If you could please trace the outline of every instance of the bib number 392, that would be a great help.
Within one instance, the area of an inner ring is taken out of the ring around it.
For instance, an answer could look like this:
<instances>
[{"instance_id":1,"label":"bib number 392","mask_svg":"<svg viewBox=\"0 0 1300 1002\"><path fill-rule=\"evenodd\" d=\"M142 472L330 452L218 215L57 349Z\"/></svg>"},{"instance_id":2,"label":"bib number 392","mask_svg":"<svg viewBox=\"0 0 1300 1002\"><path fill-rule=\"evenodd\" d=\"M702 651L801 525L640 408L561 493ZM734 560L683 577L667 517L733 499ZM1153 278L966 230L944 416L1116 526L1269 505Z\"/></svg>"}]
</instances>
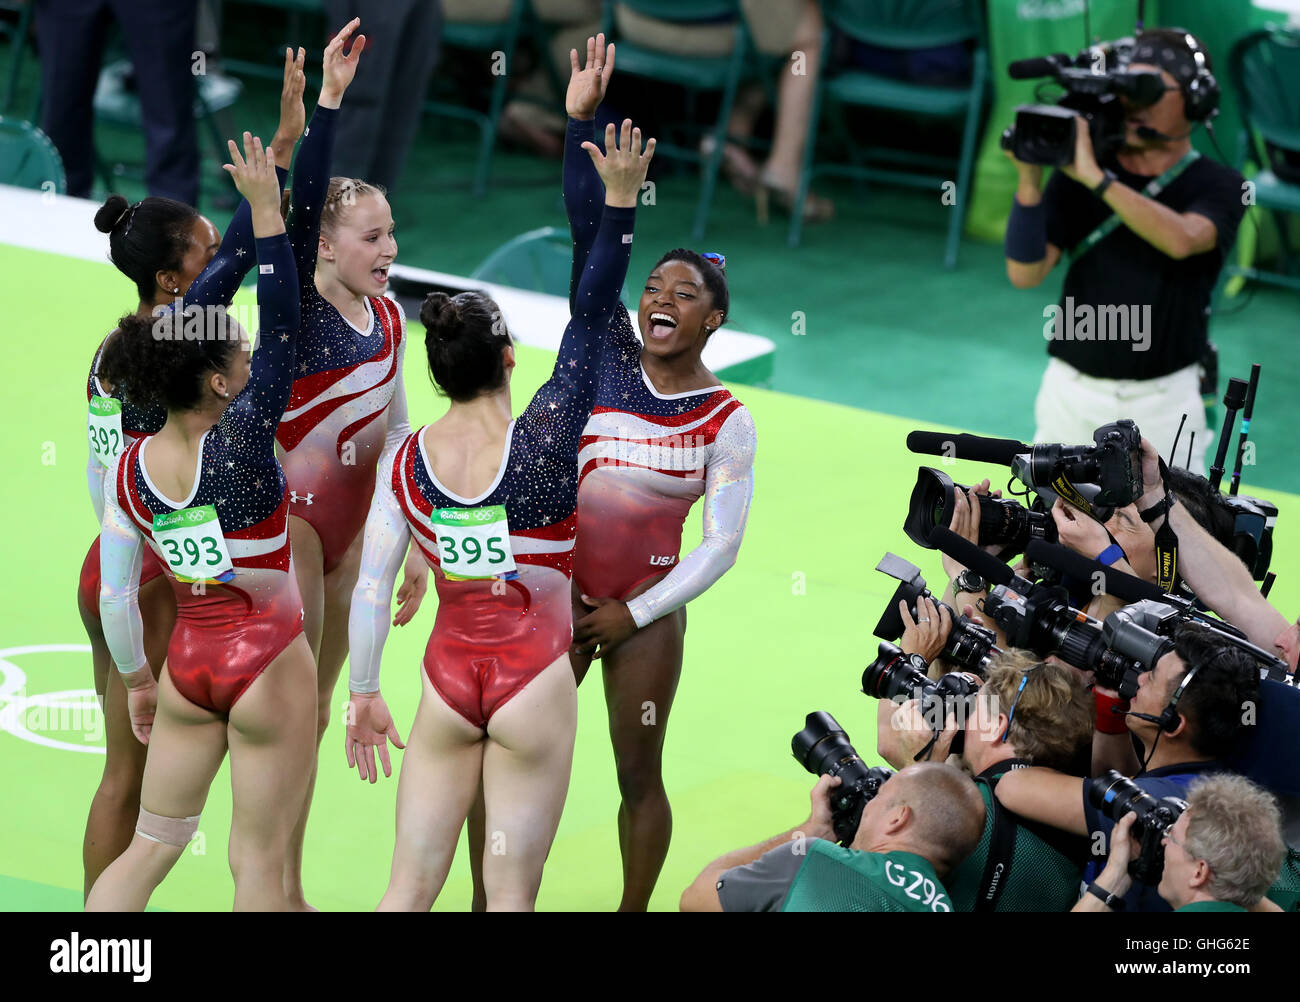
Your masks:
<instances>
[{"instance_id":1,"label":"bib number 392","mask_svg":"<svg viewBox=\"0 0 1300 1002\"><path fill-rule=\"evenodd\" d=\"M123 440L121 414L123 410L119 401L110 397L95 396L90 399L88 414L88 433L91 452L106 467L112 464L122 449Z\"/></svg>"},{"instance_id":2,"label":"bib number 392","mask_svg":"<svg viewBox=\"0 0 1300 1002\"><path fill-rule=\"evenodd\" d=\"M154 516L153 537L161 549L169 567L179 581L190 583L202 581L223 583L234 579L234 570L214 506L208 505Z\"/></svg>"},{"instance_id":3,"label":"bib number 392","mask_svg":"<svg viewBox=\"0 0 1300 1002\"><path fill-rule=\"evenodd\" d=\"M446 576L455 580L477 580L497 578L515 572L516 567L510 545L510 535L504 506L464 509L459 508L435 510L431 516L431 523L439 541L439 556L441 568Z\"/></svg>"}]
</instances>

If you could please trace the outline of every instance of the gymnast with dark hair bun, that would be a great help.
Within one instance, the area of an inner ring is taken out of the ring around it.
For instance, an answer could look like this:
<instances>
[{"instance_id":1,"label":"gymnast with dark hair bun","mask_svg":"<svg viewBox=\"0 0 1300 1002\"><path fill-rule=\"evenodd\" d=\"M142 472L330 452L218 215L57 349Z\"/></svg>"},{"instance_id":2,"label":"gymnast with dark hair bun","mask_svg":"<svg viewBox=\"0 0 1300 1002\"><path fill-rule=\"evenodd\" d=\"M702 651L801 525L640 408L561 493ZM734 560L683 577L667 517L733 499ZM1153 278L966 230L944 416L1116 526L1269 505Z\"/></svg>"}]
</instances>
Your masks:
<instances>
[{"instance_id":1,"label":"gymnast with dark hair bun","mask_svg":"<svg viewBox=\"0 0 1300 1002\"><path fill-rule=\"evenodd\" d=\"M137 439L116 457L107 472L101 548L100 612L105 637L126 690L132 730L151 750L145 765L136 831L127 849L102 872L87 897L87 911L141 910L194 836L211 782L229 749L233 802L229 852L237 910L287 910L295 906L283 884L283 861L306 789L313 753L315 672L302 627L302 603L291 565L285 480L273 449L276 424L288 401L299 320L298 283L282 217L279 186L271 153L245 132L243 156L230 144L234 182L250 204L258 270L259 335L254 355L245 330L224 310L204 311L198 337L190 337L190 318L175 309L149 320L128 314L102 358L103 373L134 402L164 406L167 419L159 433ZM160 682L156 682L142 642L136 583L146 547L163 563L179 608Z\"/></svg>"},{"instance_id":2,"label":"gymnast with dark hair bun","mask_svg":"<svg viewBox=\"0 0 1300 1002\"><path fill-rule=\"evenodd\" d=\"M114 193L95 214L96 229L109 235L109 256L118 269L134 283L140 300L134 317L146 323L179 302L181 308L227 305L256 260L250 206L242 200L222 240L213 224L192 207L168 198L148 197L133 205ZM77 605L91 645L96 690L104 710L106 746L104 771L90 808L83 847L84 893L88 894L97 877L130 843L137 816L146 748L132 735L123 687L115 676L99 617L100 541L97 535L82 565ZM101 360L120 335L117 328L104 338L94 355L87 382L89 454L87 478L97 522L103 519L105 470L123 449L142 436L158 433L168 418L165 405L131 400L103 371ZM176 616L176 604L153 550L144 550L138 596L146 655L155 672L160 671ZM295 146L303 130L304 50L286 50L278 129L272 142L279 182L283 186Z\"/></svg>"},{"instance_id":3,"label":"gymnast with dark hair bun","mask_svg":"<svg viewBox=\"0 0 1300 1002\"><path fill-rule=\"evenodd\" d=\"M349 627L352 700L346 738L347 759L363 779L376 780L376 751L386 776L391 774L387 741L405 749L397 795L397 826L392 871L380 910L429 910L445 881L461 828L482 782L488 836L471 844L471 857L480 857L488 910L532 910L568 789L576 724L576 688L568 653L572 635L570 588L576 523L578 442L595 398L599 356L629 265L636 201L655 147L626 121L617 142L613 124L606 134L607 156L591 141L582 148L605 187L592 211L593 231L553 373L517 420L511 418L510 382L516 355L497 303L478 293L429 295L421 312L432 379L452 404L444 417L407 438L381 468L365 530L361 571L353 594ZM432 567L439 601L436 620L423 660L421 701L405 747L380 691L379 676L394 580L412 538Z\"/></svg>"}]
</instances>

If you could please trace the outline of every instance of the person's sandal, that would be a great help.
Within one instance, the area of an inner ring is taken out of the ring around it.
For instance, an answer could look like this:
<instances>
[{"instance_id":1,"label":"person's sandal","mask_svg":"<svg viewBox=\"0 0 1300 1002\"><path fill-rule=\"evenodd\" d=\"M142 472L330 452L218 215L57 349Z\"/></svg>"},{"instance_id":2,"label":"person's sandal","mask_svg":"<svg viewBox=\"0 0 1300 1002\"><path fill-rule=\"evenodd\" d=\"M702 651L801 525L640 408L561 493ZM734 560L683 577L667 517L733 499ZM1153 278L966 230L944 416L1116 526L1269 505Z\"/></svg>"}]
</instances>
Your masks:
<instances>
[{"instance_id":1,"label":"person's sandal","mask_svg":"<svg viewBox=\"0 0 1300 1002\"><path fill-rule=\"evenodd\" d=\"M723 151L721 171L733 188L745 197L753 197L760 188L760 170L743 148L736 144L725 143ZM715 136L709 134L702 138L699 149L702 162L706 163L712 156L716 148Z\"/></svg>"}]
</instances>

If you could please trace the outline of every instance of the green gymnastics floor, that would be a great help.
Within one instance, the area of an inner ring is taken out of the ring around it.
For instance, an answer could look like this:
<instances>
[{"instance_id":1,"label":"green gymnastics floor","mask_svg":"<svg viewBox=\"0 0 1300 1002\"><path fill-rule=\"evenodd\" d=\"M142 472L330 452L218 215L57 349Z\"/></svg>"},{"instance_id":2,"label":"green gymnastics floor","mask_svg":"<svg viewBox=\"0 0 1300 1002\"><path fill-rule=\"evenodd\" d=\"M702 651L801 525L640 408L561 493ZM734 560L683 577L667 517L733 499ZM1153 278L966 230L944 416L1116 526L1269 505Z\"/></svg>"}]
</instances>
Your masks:
<instances>
[{"instance_id":1,"label":"green gymnastics floor","mask_svg":"<svg viewBox=\"0 0 1300 1002\"><path fill-rule=\"evenodd\" d=\"M675 910L680 893L705 864L724 851L758 841L805 819L812 780L791 757L790 740L810 710L827 709L846 727L866 759L874 759L874 705L858 692L861 670L875 655L872 629L894 584L872 569L884 551L894 549L940 583L939 560L909 544L900 529L918 463L902 443L916 421L737 385L734 389L752 411L759 431L755 504L737 566L691 607L684 673L669 726L664 769L674 813L674 839L651 907ZM102 766L102 743L85 637L74 605L78 568L96 530L85 484L84 383L91 354L116 317L135 306L128 282L106 265L0 245L0 299L8 308L8 377L2 380L0 610L0 909L65 910L81 907L81 835ZM386 885L393 841L396 776L371 787L346 768L338 712L325 741L303 875L310 901L325 910L373 909ZM581 687L577 748L569 796L538 899L540 910L612 910L620 898L621 876L615 819L618 800L598 672ZM231 808L226 768L212 788L197 840L153 897L155 907L175 910L228 910L233 892L225 855ZM385 652L384 689L403 735L408 734L420 690L419 663L435 611L430 597L412 625L392 632ZM1281 575L1272 597L1292 615L1300 605L1295 520L1300 519L1300 498L1261 491L1282 508L1274 567ZM426 379L420 327L413 323L406 379L413 424L427 423L443 410ZM549 372L551 356L525 348L513 383L516 413ZM471 900L468 864L463 843L436 910L465 910ZM978 480L992 468L960 463L950 471L961 483ZM694 546L700 532L697 513L688 524L685 547ZM939 401L944 387L916 385L915 392Z\"/></svg>"}]
</instances>

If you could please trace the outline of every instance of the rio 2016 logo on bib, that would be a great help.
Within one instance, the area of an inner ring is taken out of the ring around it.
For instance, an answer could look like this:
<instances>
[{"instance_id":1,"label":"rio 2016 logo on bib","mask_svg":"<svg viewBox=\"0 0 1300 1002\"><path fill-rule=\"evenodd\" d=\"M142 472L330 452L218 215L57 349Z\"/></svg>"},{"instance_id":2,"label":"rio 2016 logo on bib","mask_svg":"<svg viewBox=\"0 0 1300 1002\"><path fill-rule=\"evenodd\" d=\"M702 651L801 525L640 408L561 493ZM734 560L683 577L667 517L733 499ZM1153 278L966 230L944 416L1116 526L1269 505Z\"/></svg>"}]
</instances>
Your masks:
<instances>
[{"instance_id":1,"label":"rio 2016 logo on bib","mask_svg":"<svg viewBox=\"0 0 1300 1002\"><path fill-rule=\"evenodd\" d=\"M226 583L236 577L214 505L207 505L154 516L153 535L177 581L186 582Z\"/></svg>"},{"instance_id":2,"label":"rio 2016 logo on bib","mask_svg":"<svg viewBox=\"0 0 1300 1002\"><path fill-rule=\"evenodd\" d=\"M111 465L121 451L123 443L122 420L122 407L119 401L111 397L93 396L89 402L88 417L88 432L90 448L95 457L106 467Z\"/></svg>"},{"instance_id":3,"label":"rio 2016 logo on bib","mask_svg":"<svg viewBox=\"0 0 1300 1002\"><path fill-rule=\"evenodd\" d=\"M440 567L450 580L482 580L516 577L516 567L510 545L510 535L504 505L482 508L435 509L429 520L438 538Z\"/></svg>"}]
</instances>

